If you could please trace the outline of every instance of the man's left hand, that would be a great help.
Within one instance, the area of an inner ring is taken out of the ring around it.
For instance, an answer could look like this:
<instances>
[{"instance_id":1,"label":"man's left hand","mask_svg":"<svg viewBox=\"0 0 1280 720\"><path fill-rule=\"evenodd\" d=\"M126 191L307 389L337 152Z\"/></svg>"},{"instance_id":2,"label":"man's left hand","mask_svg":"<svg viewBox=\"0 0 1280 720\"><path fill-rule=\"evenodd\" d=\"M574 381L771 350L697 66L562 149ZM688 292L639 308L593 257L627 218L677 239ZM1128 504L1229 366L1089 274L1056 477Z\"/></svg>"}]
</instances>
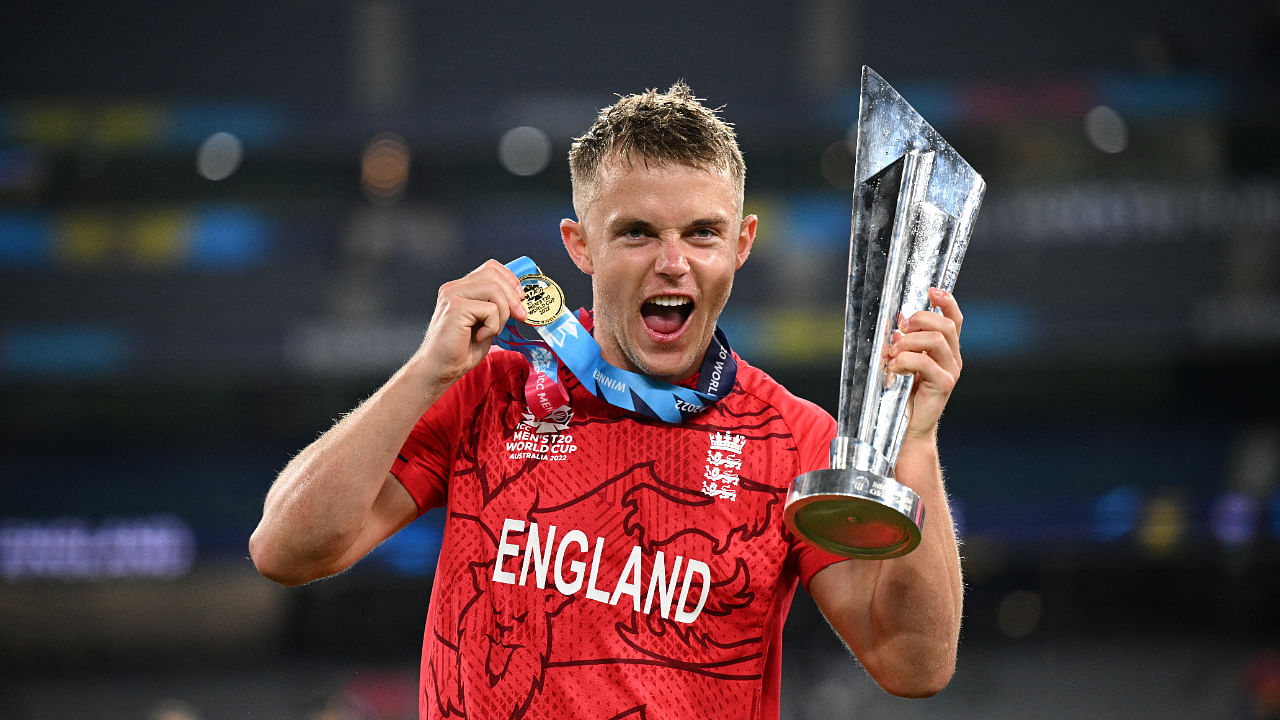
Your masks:
<instances>
[{"instance_id":1,"label":"man's left hand","mask_svg":"<svg viewBox=\"0 0 1280 720\"><path fill-rule=\"evenodd\" d=\"M928 293L932 305L940 310L941 314L927 310L917 312L900 322L900 332L893 335L887 353L887 371L900 374L915 374L906 439L933 438L938 421L959 377L962 367L959 339L963 316L953 295L933 287Z\"/></svg>"}]
</instances>

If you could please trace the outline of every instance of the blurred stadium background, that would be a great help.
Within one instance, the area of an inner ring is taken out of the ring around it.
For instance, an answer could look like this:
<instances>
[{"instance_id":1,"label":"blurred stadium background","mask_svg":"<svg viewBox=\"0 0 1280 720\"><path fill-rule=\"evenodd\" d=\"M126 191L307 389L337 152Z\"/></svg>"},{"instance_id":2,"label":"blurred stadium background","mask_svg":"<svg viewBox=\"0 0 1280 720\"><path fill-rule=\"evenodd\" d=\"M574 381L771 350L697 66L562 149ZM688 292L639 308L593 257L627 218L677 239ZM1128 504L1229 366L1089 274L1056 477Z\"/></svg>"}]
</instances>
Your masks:
<instances>
[{"instance_id":1,"label":"blurred stadium background","mask_svg":"<svg viewBox=\"0 0 1280 720\"><path fill-rule=\"evenodd\" d=\"M737 125L748 162L748 210L761 215L760 237L724 320L736 349L802 395L834 409L849 219L851 146L860 65L869 63L899 89L988 180L989 190L957 290L965 312L965 374L943 422L943 455L964 541L969 590L958 674L946 693L922 702L884 696L853 665L802 592L788 626L784 718L1271 718L1280 716L1280 40L1280 5L1275 0L899 3L844 0L755 3L696 0L635 5L313 0L89 3L47 0L6 7L0 41L0 718L413 718L418 651L441 519L430 514L339 578L288 591L256 576L245 549L267 487L286 459L372 390L418 343L440 284L489 258L531 254L583 305L589 285L564 259L555 223L571 213L565 151L612 95L686 80Z\"/></svg>"}]
</instances>

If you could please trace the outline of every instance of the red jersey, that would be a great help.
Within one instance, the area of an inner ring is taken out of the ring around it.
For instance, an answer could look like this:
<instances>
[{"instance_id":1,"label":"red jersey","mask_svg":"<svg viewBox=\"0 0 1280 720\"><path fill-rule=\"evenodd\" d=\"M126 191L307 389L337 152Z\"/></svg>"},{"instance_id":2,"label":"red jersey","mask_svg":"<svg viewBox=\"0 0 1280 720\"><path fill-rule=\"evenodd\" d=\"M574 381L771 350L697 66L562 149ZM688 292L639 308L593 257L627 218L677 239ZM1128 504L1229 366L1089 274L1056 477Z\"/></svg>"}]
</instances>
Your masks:
<instances>
[{"instance_id":1,"label":"red jersey","mask_svg":"<svg viewBox=\"0 0 1280 720\"><path fill-rule=\"evenodd\" d=\"M786 495L794 477L826 465L836 422L816 405L793 396L763 372L740 361L733 392L684 424L670 425L613 407L589 393L568 372L560 372L572 398L569 408L537 422L527 410L523 389L529 366L519 353L496 350L448 391L416 424L392 470L424 511L447 504L448 514L424 635L420 704L421 718L584 718L685 719L778 718L782 628L798 581L806 584L816 571L841 559L798 541L781 520Z\"/></svg>"}]
</instances>

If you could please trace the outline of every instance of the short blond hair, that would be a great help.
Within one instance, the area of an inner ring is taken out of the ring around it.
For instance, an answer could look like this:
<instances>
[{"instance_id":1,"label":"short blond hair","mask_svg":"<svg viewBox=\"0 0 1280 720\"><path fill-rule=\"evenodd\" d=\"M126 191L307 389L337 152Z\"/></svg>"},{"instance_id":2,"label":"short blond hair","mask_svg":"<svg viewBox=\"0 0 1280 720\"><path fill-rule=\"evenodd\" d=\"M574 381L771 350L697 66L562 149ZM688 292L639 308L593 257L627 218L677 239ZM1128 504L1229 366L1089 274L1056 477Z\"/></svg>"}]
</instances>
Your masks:
<instances>
[{"instance_id":1,"label":"short blond hair","mask_svg":"<svg viewBox=\"0 0 1280 720\"><path fill-rule=\"evenodd\" d=\"M583 136L575 138L569 153L569 158L575 208L581 213L580 200L596 179L602 164L609 158L616 157L626 162L676 163L726 173L737 189L738 204L741 209L745 185L745 164L733 127L719 116L720 108L711 109L703 105L684 81L680 79L663 94L652 88L643 93L623 96L614 104L601 110L593 124Z\"/></svg>"}]
</instances>

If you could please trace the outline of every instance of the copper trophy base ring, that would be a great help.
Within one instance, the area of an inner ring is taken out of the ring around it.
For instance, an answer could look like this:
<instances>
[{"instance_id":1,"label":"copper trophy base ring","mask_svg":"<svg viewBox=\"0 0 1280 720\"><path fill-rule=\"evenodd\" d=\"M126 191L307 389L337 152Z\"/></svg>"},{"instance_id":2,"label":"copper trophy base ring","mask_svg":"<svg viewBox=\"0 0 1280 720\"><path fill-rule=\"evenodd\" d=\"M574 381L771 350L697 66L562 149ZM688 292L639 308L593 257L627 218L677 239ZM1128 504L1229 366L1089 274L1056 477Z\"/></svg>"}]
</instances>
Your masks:
<instances>
[{"instance_id":1,"label":"copper trophy base ring","mask_svg":"<svg viewBox=\"0 0 1280 720\"><path fill-rule=\"evenodd\" d=\"M920 543L925 508L915 492L892 479L869 472L849 469L822 469L803 474L794 481L791 501L785 506L784 521L791 531L829 552L846 557L870 559L889 559L907 554Z\"/></svg>"}]
</instances>

